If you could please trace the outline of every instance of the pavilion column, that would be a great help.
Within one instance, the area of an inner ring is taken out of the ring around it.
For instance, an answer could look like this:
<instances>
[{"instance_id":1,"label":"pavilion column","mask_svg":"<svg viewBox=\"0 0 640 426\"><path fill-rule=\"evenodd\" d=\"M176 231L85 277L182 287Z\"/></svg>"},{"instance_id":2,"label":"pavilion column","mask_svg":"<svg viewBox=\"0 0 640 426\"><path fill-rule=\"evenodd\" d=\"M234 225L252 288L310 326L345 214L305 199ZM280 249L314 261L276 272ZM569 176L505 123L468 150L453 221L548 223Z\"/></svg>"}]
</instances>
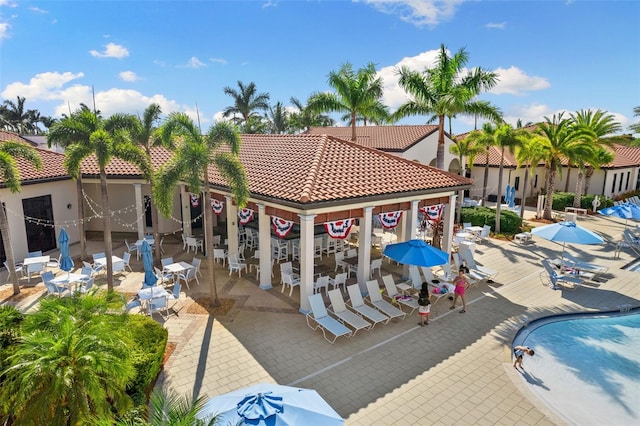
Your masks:
<instances>
[{"instance_id":1,"label":"pavilion column","mask_svg":"<svg viewBox=\"0 0 640 426\"><path fill-rule=\"evenodd\" d=\"M404 225L404 232L406 237L407 238L401 241L407 241L413 239L417 237L416 231L418 223L418 210L419 200L415 200L411 202L411 206L409 210L403 216L405 220ZM409 277L409 265L403 265L403 277Z\"/></svg>"},{"instance_id":2,"label":"pavilion column","mask_svg":"<svg viewBox=\"0 0 640 426\"><path fill-rule=\"evenodd\" d=\"M260 258L259 256L260 278L260 289L267 290L272 288L272 284L271 279L272 269L270 231L270 216L266 214L265 204L258 204L258 213L259 229L258 233Z\"/></svg>"},{"instance_id":3,"label":"pavilion column","mask_svg":"<svg viewBox=\"0 0 640 426\"><path fill-rule=\"evenodd\" d=\"M313 295L314 256L314 220L317 215L305 215L299 214L300 220L300 276L301 280L300 289L300 312L304 314L309 313L311 309L309 301L309 296Z\"/></svg>"},{"instance_id":4,"label":"pavilion column","mask_svg":"<svg viewBox=\"0 0 640 426\"><path fill-rule=\"evenodd\" d=\"M449 203L445 207L444 215L443 220L443 229L442 250L447 253L451 254L452 248L453 232L455 216L455 206L457 195L453 194L449 196Z\"/></svg>"},{"instance_id":5,"label":"pavilion column","mask_svg":"<svg viewBox=\"0 0 640 426\"><path fill-rule=\"evenodd\" d=\"M227 215L227 228L228 250L228 255L238 255L238 222L237 207L233 205L233 200L231 195L225 195L225 200Z\"/></svg>"},{"instance_id":6,"label":"pavilion column","mask_svg":"<svg viewBox=\"0 0 640 426\"><path fill-rule=\"evenodd\" d=\"M182 217L182 222L183 234L188 235L188 236L192 235L191 209L190 200L190 194L186 190L186 185L180 185L180 194Z\"/></svg>"},{"instance_id":7,"label":"pavilion column","mask_svg":"<svg viewBox=\"0 0 640 426\"><path fill-rule=\"evenodd\" d=\"M369 278L370 274L371 250L372 224L372 212L374 207L366 207L363 209L364 215L360 220L359 236L358 259L358 271L357 275L359 288L363 294L367 294L366 286L366 282Z\"/></svg>"},{"instance_id":8,"label":"pavilion column","mask_svg":"<svg viewBox=\"0 0 640 426\"><path fill-rule=\"evenodd\" d=\"M143 204L143 198L142 193L141 184L133 184L134 188L135 200L137 223L138 239L143 239L145 234L144 214L145 212Z\"/></svg>"}]
</instances>

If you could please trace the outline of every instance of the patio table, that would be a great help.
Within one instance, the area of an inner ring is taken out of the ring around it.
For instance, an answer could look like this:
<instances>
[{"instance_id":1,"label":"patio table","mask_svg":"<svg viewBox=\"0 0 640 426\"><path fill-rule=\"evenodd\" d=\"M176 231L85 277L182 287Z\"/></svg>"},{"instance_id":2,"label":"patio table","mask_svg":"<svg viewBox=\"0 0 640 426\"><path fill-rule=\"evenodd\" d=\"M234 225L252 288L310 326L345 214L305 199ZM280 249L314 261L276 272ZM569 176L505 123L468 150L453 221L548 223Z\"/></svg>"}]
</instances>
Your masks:
<instances>
[{"instance_id":1,"label":"patio table","mask_svg":"<svg viewBox=\"0 0 640 426\"><path fill-rule=\"evenodd\" d=\"M178 262L170 264L169 264L165 266L164 265L163 272L168 272L173 274L174 276L174 281L176 281L179 274L189 269L194 268L194 266L186 262Z\"/></svg>"},{"instance_id":2,"label":"patio table","mask_svg":"<svg viewBox=\"0 0 640 426\"><path fill-rule=\"evenodd\" d=\"M54 278L51 282L57 285L64 286L68 288L72 286L74 287L74 293L77 289L77 284L85 281L90 278L87 274L68 273L64 273Z\"/></svg>"},{"instance_id":3,"label":"patio table","mask_svg":"<svg viewBox=\"0 0 640 426\"><path fill-rule=\"evenodd\" d=\"M119 256L112 256L112 263L114 271L115 272L124 271L124 261L123 259L118 257ZM107 263L107 259L108 258L105 257L101 258L95 259L95 263L102 266L104 268L106 268ZM116 263L123 263L122 268L116 268Z\"/></svg>"},{"instance_id":4,"label":"patio table","mask_svg":"<svg viewBox=\"0 0 640 426\"><path fill-rule=\"evenodd\" d=\"M46 255L44 256L28 257L24 259L23 263L23 267L25 267L27 272L28 280L29 284L31 275L30 270L27 265L40 264L46 265L50 260L50 255Z\"/></svg>"},{"instance_id":5,"label":"patio table","mask_svg":"<svg viewBox=\"0 0 640 426\"><path fill-rule=\"evenodd\" d=\"M477 236L483 231L483 227L479 226L472 226L468 227L466 227L465 226L464 231L474 234L476 236Z\"/></svg>"},{"instance_id":6,"label":"patio table","mask_svg":"<svg viewBox=\"0 0 640 426\"><path fill-rule=\"evenodd\" d=\"M157 286L148 287L137 291L138 298L141 302L141 309L148 312L148 304L151 299L162 298L167 298L171 295L164 287L155 285Z\"/></svg>"}]
</instances>

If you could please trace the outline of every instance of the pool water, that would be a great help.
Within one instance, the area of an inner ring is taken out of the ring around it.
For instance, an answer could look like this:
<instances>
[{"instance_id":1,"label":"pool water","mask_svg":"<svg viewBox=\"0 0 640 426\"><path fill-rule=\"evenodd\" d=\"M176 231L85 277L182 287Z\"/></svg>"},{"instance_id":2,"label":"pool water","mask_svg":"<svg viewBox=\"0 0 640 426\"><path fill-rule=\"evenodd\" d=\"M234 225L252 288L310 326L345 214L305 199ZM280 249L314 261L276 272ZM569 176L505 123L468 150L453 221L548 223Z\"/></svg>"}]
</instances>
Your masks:
<instances>
[{"instance_id":1,"label":"pool water","mask_svg":"<svg viewBox=\"0 0 640 426\"><path fill-rule=\"evenodd\" d=\"M588 316L556 317L533 323L517 335L514 345L527 345L536 351L533 357L525 355L523 365L526 370L522 375L531 390L557 414L570 424L583 425L625 425L640 424L640 313L609 315Z\"/></svg>"}]
</instances>

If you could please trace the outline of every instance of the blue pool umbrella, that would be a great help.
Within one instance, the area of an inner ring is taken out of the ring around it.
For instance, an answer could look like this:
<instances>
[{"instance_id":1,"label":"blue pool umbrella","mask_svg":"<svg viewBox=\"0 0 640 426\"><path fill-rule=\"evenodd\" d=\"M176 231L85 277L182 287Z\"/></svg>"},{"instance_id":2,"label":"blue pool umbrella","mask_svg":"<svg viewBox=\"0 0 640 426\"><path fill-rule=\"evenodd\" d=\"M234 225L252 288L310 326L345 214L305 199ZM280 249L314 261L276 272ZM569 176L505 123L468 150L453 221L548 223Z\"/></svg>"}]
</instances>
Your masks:
<instances>
[{"instance_id":1,"label":"blue pool umbrella","mask_svg":"<svg viewBox=\"0 0 640 426\"><path fill-rule=\"evenodd\" d=\"M600 244L605 241L597 234L585 228L581 227L574 222L560 222L557 223L536 227L531 230L531 234L551 241L564 243L563 244L562 260L564 257L565 243L582 244L586 245L591 244Z\"/></svg>"},{"instance_id":2,"label":"blue pool umbrella","mask_svg":"<svg viewBox=\"0 0 640 426\"><path fill-rule=\"evenodd\" d=\"M150 246L148 242L144 240L141 245L140 252L142 255L143 268L145 273L143 283L144 286L153 286L156 284L157 280L153 267L153 262L152 251Z\"/></svg>"},{"instance_id":3,"label":"blue pool umbrella","mask_svg":"<svg viewBox=\"0 0 640 426\"><path fill-rule=\"evenodd\" d=\"M314 390L271 384L258 384L221 395L210 399L196 417L206 419L217 415L215 424L228 425L244 424L248 425L277 426L293 425L324 426L343 425L344 421L336 411Z\"/></svg>"},{"instance_id":4,"label":"blue pool umbrella","mask_svg":"<svg viewBox=\"0 0 640 426\"><path fill-rule=\"evenodd\" d=\"M69 241L69 237L67 231L63 228L61 228L58 240L59 244L60 255L61 255L59 268L64 271L68 272L73 269L74 263L70 256Z\"/></svg>"},{"instance_id":5,"label":"blue pool umbrella","mask_svg":"<svg viewBox=\"0 0 640 426\"><path fill-rule=\"evenodd\" d=\"M640 220L640 207L634 204L628 203L623 203L610 207L599 210L598 213L603 215L621 218L625 218L625 228L627 225L627 220L630 219Z\"/></svg>"},{"instance_id":6,"label":"blue pool umbrella","mask_svg":"<svg viewBox=\"0 0 640 426\"><path fill-rule=\"evenodd\" d=\"M441 265L449 262L449 255L445 252L428 244L422 240L415 239L399 243L387 245L384 250L384 255L402 264L428 267Z\"/></svg>"}]
</instances>

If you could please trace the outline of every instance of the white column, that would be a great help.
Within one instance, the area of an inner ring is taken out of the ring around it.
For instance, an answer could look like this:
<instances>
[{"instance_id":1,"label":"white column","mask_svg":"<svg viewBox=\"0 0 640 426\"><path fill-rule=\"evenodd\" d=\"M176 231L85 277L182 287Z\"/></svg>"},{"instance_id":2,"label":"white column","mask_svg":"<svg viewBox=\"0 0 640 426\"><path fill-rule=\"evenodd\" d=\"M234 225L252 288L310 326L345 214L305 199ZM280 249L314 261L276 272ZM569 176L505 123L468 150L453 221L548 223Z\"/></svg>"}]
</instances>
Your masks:
<instances>
[{"instance_id":1,"label":"white column","mask_svg":"<svg viewBox=\"0 0 640 426\"><path fill-rule=\"evenodd\" d=\"M192 235L191 218L190 193L186 191L186 185L180 185L180 193L182 217L182 223L183 233L186 235Z\"/></svg>"},{"instance_id":2,"label":"white column","mask_svg":"<svg viewBox=\"0 0 640 426\"><path fill-rule=\"evenodd\" d=\"M365 207L363 210L365 215L360 219L359 236L358 259L358 269L357 278L360 289L363 294L367 293L366 286L366 282L369 278L370 274L371 250L372 222L372 213L373 207Z\"/></svg>"},{"instance_id":3,"label":"white column","mask_svg":"<svg viewBox=\"0 0 640 426\"><path fill-rule=\"evenodd\" d=\"M266 290L272 288L271 276L272 272L270 226L270 216L265 213L265 204L258 204L259 224L259 250L260 254L259 263L261 273L260 274L260 288Z\"/></svg>"},{"instance_id":4,"label":"white column","mask_svg":"<svg viewBox=\"0 0 640 426\"><path fill-rule=\"evenodd\" d=\"M306 314L310 312L311 307L308 298L313 294L314 254L314 219L317 215L299 215L300 219L300 275L301 279L300 290L300 312Z\"/></svg>"},{"instance_id":5,"label":"white column","mask_svg":"<svg viewBox=\"0 0 640 426\"><path fill-rule=\"evenodd\" d=\"M419 200L411 201L411 206L409 210L404 213L403 217L405 217L404 229L406 237L403 241L407 241L413 239L417 237L416 231L418 223L418 208ZM409 277L409 265L403 265L403 277Z\"/></svg>"},{"instance_id":6,"label":"white column","mask_svg":"<svg viewBox=\"0 0 640 426\"><path fill-rule=\"evenodd\" d=\"M232 197L226 194L225 199L226 203L227 219L227 228L228 250L229 255L238 255L238 222L237 207L233 205Z\"/></svg>"},{"instance_id":7,"label":"white column","mask_svg":"<svg viewBox=\"0 0 640 426\"><path fill-rule=\"evenodd\" d=\"M145 214L142 192L141 188L141 184L133 184L135 197L137 223L138 239L143 239L145 234L145 224L144 222Z\"/></svg>"},{"instance_id":8,"label":"white column","mask_svg":"<svg viewBox=\"0 0 640 426\"><path fill-rule=\"evenodd\" d=\"M455 214L455 206L457 195L452 194L449 198L449 203L445 207L444 215L443 220L444 221L442 245L442 250L450 254L452 249L453 230L454 226Z\"/></svg>"}]
</instances>

